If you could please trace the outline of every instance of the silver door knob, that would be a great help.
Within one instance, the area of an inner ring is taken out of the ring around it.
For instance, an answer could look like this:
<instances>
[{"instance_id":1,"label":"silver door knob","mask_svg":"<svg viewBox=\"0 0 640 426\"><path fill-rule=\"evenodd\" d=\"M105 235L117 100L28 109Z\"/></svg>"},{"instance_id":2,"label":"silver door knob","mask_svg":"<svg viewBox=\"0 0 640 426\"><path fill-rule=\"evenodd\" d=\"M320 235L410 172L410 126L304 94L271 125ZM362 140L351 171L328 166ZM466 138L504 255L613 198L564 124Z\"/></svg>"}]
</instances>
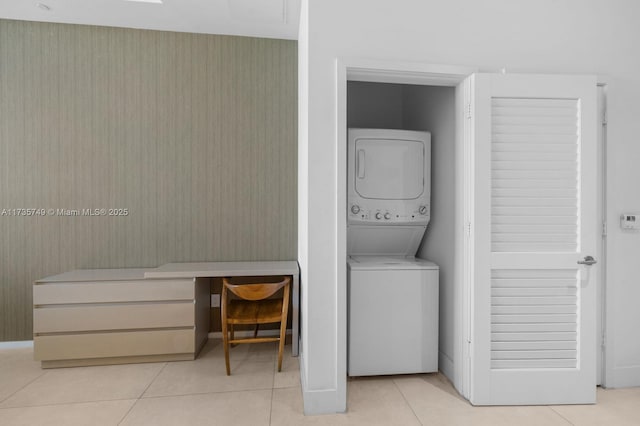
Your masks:
<instances>
[{"instance_id":1,"label":"silver door knob","mask_svg":"<svg viewBox=\"0 0 640 426\"><path fill-rule=\"evenodd\" d=\"M578 264L591 265L595 264L598 262L591 256L585 256L583 260L578 260L577 262Z\"/></svg>"}]
</instances>

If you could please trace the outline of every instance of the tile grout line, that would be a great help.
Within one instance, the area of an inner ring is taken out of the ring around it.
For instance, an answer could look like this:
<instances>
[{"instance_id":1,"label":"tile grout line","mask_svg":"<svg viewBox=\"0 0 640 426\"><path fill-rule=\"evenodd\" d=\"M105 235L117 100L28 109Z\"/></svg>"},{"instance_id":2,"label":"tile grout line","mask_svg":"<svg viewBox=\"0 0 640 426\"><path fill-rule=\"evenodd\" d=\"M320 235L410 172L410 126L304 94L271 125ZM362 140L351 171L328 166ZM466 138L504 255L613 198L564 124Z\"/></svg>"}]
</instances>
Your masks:
<instances>
[{"instance_id":1,"label":"tile grout line","mask_svg":"<svg viewBox=\"0 0 640 426\"><path fill-rule=\"evenodd\" d=\"M274 394L274 390L275 390L272 386L271 393L270 403L269 412L269 418L268 425L271 426L272 422L273 403Z\"/></svg>"},{"instance_id":2,"label":"tile grout line","mask_svg":"<svg viewBox=\"0 0 640 426\"><path fill-rule=\"evenodd\" d=\"M0 400L0 405L8 400L13 396L22 390L42 377L49 373L49 371L42 371L39 375L27 383L25 384L14 392L10 394L6 397L4 399ZM4 407L5 408L13 408L11 407ZM0 409L3 408L2 406Z\"/></svg>"},{"instance_id":3,"label":"tile grout line","mask_svg":"<svg viewBox=\"0 0 640 426\"><path fill-rule=\"evenodd\" d=\"M269 409L269 418L268 425L270 426L272 421L272 420L273 399L274 395L275 379L278 372L277 368L278 358L276 357L272 365L273 366L273 370L271 386L271 395Z\"/></svg>"},{"instance_id":4,"label":"tile grout line","mask_svg":"<svg viewBox=\"0 0 640 426\"><path fill-rule=\"evenodd\" d=\"M145 388L135 400L135 401L127 411L122 417L118 423L118 425L121 425L122 423L131 412L149 388L155 381L159 375L163 372L166 367L168 363L166 361L162 367Z\"/></svg>"},{"instance_id":5,"label":"tile grout line","mask_svg":"<svg viewBox=\"0 0 640 426\"><path fill-rule=\"evenodd\" d=\"M569 425L574 426L576 425L553 408L553 406L546 406L551 409L551 411L558 415L561 418L566 421Z\"/></svg>"},{"instance_id":6,"label":"tile grout line","mask_svg":"<svg viewBox=\"0 0 640 426\"><path fill-rule=\"evenodd\" d=\"M36 405L21 405L17 406L5 407L0 408L0 410L17 409L23 409L43 407L52 407L59 406L70 405L91 404L104 402L125 401L130 401L136 398L116 398L114 399L102 399L96 400L76 401L58 402L48 403Z\"/></svg>"},{"instance_id":7,"label":"tile grout line","mask_svg":"<svg viewBox=\"0 0 640 426\"><path fill-rule=\"evenodd\" d=\"M261 391L267 391L273 388L265 387L263 388L251 388L247 389L227 390L218 391L196 392L176 394L162 395L149 396L139 399L157 399L164 398L181 397L185 397L195 395L212 395L228 393L233 393Z\"/></svg>"},{"instance_id":8,"label":"tile grout line","mask_svg":"<svg viewBox=\"0 0 640 426\"><path fill-rule=\"evenodd\" d=\"M405 395L399 387L395 379L392 379L393 384L402 396L403 399L410 409L416 419L420 425L424 426L420 419L417 415L413 407L407 399Z\"/></svg>"},{"instance_id":9,"label":"tile grout line","mask_svg":"<svg viewBox=\"0 0 640 426\"><path fill-rule=\"evenodd\" d=\"M123 424L122 423L131 412L140 399L138 397L131 406L117 423L119 425Z\"/></svg>"},{"instance_id":10,"label":"tile grout line","mask_svg":"<svg viewBox=\"0 0 640 426\"><path fill-rule=\"evenodd\" d=\"M169 362L165 362L161 369L158 372L152 379L149 383L141 393L137 399L141 399L147 391L155 381L158 377L164 370L167 367L168 363Z\"/></svg>"}]
</instances>

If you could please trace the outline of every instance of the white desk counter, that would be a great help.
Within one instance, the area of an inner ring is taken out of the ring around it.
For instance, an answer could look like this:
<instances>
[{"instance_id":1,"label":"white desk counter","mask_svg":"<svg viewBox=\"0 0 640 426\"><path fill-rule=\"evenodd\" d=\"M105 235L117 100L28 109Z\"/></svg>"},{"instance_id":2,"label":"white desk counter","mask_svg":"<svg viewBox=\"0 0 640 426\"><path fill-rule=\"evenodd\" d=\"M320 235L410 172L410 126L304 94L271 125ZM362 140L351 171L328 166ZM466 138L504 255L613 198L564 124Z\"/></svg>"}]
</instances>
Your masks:
<instances>
[{"instance_id":1,"label":"white desk counter","mask_svg":"<svg viewBox=\"0 0 640 426\"><path fill-rule=\"evenodd\" d=\"M213 277L292 275L292 356L298 356L299 350L299 299L300 295L299 276L299 269L297 261L244 261L242 262L203 262L169 263L154 269L149 269L144 272L144 277L148 279L181 279Z\"/></svg>"},{"instance_id":2,"label":"white desk counter","mask_svg":"<svg viewBox=\"0 0 640 426\"><path fill-rule=\"evenodd\" d=\"M292 275L292 354L297 357L299 349L299 269L296 261L269 261L265 262L235 262L169 263L154 269L148 268L77 270L37 280L33 285L34 325L34 358L41 361L44 368L141 362L170 361L194 359L207 340L210 316L210 291L208 278L231 276L242 277Z\"/></svg>"}]
</instances>

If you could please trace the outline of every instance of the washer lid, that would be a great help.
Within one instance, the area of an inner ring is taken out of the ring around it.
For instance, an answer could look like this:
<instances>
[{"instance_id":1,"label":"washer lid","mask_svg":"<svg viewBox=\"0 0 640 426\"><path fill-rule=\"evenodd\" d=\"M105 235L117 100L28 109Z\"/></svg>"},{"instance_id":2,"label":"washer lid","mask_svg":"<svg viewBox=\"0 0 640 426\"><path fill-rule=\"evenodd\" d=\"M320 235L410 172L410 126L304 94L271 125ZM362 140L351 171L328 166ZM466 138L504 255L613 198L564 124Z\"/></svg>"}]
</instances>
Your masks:
<instances>
[{"instance_id":1,"label":"washer lid","mask_svg":"<svg viewBox=\"0 0 640 426\"><path fill-rule=\"evenodd\" d=\"M437 270L440 268L435 263L422 259L410 257L376 256L351 256L348 260L351 270Z\"/></svg>"}]
</instances>

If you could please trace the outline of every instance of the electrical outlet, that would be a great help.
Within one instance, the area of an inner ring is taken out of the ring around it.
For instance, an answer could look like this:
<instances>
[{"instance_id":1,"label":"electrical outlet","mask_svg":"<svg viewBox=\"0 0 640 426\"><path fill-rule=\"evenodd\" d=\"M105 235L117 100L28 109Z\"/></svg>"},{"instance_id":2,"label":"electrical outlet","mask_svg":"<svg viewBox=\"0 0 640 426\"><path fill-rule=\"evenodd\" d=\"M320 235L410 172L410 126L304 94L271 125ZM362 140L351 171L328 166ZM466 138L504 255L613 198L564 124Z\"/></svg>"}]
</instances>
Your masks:
<instances>
[{"instance_id":1,"label":"electrical outlet","mask_svg":"<svg viewBox=\"0 0 640 426\"><path fill-rule=\"evenodd\" d=\"M211 307L214 308L219 308L220 306L220 294L211 294Z\"/></svg>"}]
</instances>

